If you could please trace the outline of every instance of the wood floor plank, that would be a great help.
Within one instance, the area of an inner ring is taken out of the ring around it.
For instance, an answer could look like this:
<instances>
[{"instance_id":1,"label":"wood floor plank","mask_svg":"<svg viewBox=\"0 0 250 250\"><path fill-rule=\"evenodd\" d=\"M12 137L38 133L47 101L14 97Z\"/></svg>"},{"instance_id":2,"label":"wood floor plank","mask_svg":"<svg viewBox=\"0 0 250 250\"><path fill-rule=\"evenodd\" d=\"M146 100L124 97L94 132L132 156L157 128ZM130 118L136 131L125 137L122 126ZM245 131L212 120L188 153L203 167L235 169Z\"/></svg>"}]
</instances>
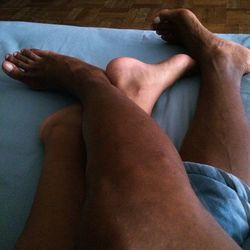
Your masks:
<instances>
[{"instance_id":1,"label":"wood floor plank","mask_svg":"<svg viewBox=\"0 0 250 250\"><path fill-rule=\"evenodd\" d=\"M190 8L201 20L206 26L214 32L221 33L250 33L250 0L161 0L0 0L0 20L14 20L51 23L76 25L81 26L92 26L118 28L131 28L150 29L151 25L152 19L157 11L163 8Z\"/></svg>"}]
</instances>

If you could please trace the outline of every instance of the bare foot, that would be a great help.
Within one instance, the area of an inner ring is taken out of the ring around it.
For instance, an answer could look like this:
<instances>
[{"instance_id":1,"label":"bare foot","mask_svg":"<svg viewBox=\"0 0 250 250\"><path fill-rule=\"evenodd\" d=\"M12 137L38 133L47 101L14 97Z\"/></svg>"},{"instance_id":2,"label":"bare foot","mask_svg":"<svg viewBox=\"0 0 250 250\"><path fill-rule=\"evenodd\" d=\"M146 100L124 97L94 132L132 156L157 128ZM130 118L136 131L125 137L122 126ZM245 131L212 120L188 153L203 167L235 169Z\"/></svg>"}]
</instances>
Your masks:
<instances>
[{"instance_id":1,"label":"bare foot","mask_svg":"<svg viewBox=\"0 0 250 250\"><path fill-rule=\"evenodd\" d=\"M232 75L236 73L242 74L250 72L250 50L236 43L219 38L205 28L191 11L184 9L170 10L166 9L159 12L158 16L154 20L154 27L159 35L165 40L183 45L189 51L190 55L202 65L207 65L216 67L220 70L224 70L226 68L233 71Z\"/></svg>"},{"instance_id":2,"label":"bare foot","mask_svg":"<svg viewBox=\"0 0 250 250\"><path fill-rule=\"evenodd\" d=\"M12 54L7 54L4 63L3 61L2 67L6 74L13 78L22 82L26 84L33 89L38 90L65 90L72 93L77 95L80 90L80 84L76 84L80 81L75 81L75 77L80 70L82 76L85 81L89 78L99 76L105 75L102 70L94 66L88 64L76 58L71 57L55 53L50 51L46 51L35 49L24 49L19 52Z\"/></svg>"},{"instance_id":3,"label":"bare foot","mask_svg":"<svg viewBox=\"0 0 250 250\"><path fill-rule=\"evenodd\" d=\"M187 71L194 67L195 63L193 59L187 55L183 54L179 54L167 60L161 62L157 64L147 64L140 61L136 59L130 58L118 58L111 61L108 65L106 69L106 73L113 85L117 86L123 92L139 106L145 111L149 114L151 114L154 105L157 100L164 90L174 84L176 80L182 76Z\"/></svg>"}]
</instances>

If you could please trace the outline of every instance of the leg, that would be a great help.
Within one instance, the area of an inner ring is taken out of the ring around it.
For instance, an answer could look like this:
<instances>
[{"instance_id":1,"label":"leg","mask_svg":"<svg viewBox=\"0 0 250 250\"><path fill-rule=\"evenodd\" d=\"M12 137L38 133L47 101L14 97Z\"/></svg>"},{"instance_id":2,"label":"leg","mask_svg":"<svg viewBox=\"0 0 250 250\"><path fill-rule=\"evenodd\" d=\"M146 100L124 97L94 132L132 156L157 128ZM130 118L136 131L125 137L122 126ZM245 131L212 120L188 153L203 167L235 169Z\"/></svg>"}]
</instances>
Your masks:
<instances>
[{"instance_id":1,"label":"leg","mask_svg":"<svg viewBox=\"0 0 250 250\"><path fill-rule=\"evenodd\" d=\"M83 129L86 146L88 161L86 171L86 198L83 212L82 229L83 234L80 244L80 249L181 249L185 248L190 249L219 249L222 245L227 249L238 249L236 244L220 227L202 206L199 202L192 190L188 180L181 160L170 140L147 114L118 90L111 85L104 72L78 60L49 52L33 51L43 59L36 61L36 67L45 63L49 66L43 75L51 74L58 84L53 86L59 88L59 83L79 97L83 105L83 109L85 124ZM31 76L27 73L19 71L17 67L9 62L4 62L3 67L10 76L26 81L28 79L36 79L35 75ZM12 70L8 71L7 65L12 66ZM41 83L41 73L37 79ZM59 67L61 74L56 76ZM49 85L46 77L45 82ZM27 72L32 71L32 67Z\"/></svg>"},{"instance_id":2,"label":"leg","mask_svg":"<svg viewBox=\"0 0 250 250\"><path fill-rule=\"evenodd\" d=\"M64 153L71 154L75 151L79 157L82 153L82 145L79 145L81 129L80 130L81 118L80 107L74 106L58 112L50 117L45 121L41 130L41 137L46 149L45 162L42 175L33 209L30 217L22 236L18 241L16 249L38 249L38 243L41 248L51 249L58 248L72 249L75 242L76 226L76 219L79 218L79 211L81 204L68 200L66 194L70 195L70 192L77 197L83 197L83 180L82 172L84 163L80 160L76 168L70 168L67 170L62 163ZM113 60L108 66L108 75L115 85L124 90L126 94L131 96L131 99L150 113L154 104L158 97L164 89L172 85L182 74L193 66L194 62L188 55L178 55L157 65L148 65L134 59L126 58L121 58ZM58 131L58 126L62 127L63 133ZM44 184L53 183L52 187ZM72 158L72 166L76 159ZM55 219L60 223L57 227ZM56 162L52 167L51 161ZM67 130L74 134L67 133L65 136ZM169 72L176 72L173 75ZM59 217L54 217L56 213ZM60 166L60 172L57 171ZM60 209L61 213L57 214ZM61 140L64 140L62 145Z\"/></svg>"},{"instance_id":3,"label":"leg","mask_svg":"<svg viewBox=\"0 0 250 250\"><path fill-rule=\"evenodd\" d=\"M240 82L243 74L250 71L250 50L237 44L220 39L204 28L193 14L186 10L171 11L165 10L160 13L162 22L156 26L159 34L162 34L164 39L170 39L170 42L178 42L185 46L189 51L192 57L196 59L201 69L202 84L200 89L200 93L197 110L192 125L185 138L181 150L181 155L183 160L210 164L232 173L241 178L250 184L250 131L240 94Z\"/></svg>"},{"instance_id":4,"label":"leg","mask_svg":"<svg viewBox=\"0 0 250 250\"><path fill-rule=\"evenodd\" d=\"M40 249L43 250L66 249L64 250L74 249L76 239L79 227L79 221L81 217L81 211L83 203L84 179L84 166L85 162L84 151L84 147L81 136L82 117L80 105L75 105L64 109L49 117L42 126L41 133L41 138L45 147L45 155L44 164L34 203L32 210L23 232L16 245L15 249L26 250Z\"/></svg>"}]
</instances>

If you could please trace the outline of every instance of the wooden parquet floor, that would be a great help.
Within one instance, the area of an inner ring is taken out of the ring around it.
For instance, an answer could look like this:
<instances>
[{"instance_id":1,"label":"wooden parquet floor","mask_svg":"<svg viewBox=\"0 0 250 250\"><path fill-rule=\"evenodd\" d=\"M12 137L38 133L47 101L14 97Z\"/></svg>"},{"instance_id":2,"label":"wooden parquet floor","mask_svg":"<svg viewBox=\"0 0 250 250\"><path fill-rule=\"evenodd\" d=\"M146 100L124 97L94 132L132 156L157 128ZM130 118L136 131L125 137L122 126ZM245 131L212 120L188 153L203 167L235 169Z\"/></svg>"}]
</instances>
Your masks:
<instances>
[{"instance_id":1,"label":"wooden parquet floor","mask_svg":"<svg viewBox=\"0 0 250 250\"><path fill-rule=\"evenodd\" d=\"M26 21L37 22L75 25L80 26L91 26L100 27L123 28L150 29L151 20L157 11L162 8L174 8L185 7L191 9L201 20L205 26L214 32L223 33L250 33L250 0L42 0L0 0L0 20Z\"/></svg>"}]
</instances>

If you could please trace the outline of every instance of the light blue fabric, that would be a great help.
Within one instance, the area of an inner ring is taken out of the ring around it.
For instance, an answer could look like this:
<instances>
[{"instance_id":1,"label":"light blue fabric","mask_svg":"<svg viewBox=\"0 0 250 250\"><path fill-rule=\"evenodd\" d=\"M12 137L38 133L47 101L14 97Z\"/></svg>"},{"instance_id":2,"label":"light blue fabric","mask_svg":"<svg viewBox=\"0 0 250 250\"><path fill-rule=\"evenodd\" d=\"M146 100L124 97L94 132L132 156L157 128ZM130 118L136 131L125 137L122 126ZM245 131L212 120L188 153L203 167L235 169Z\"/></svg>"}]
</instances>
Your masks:
<instances>
[{"instance_id":1,"label":"light blue fabric","mask_svg":"<svg viewBox=\"0 0 250 250\"><path fill-rule=\"evenodd\" d=\"M42 120L50 114L73 102L71 98L57 94L45 92L34 92L28 89L25 85L10 78L0 71L0 151L1 155L0 160L0 250L11 250L20 233L29 214L40 174L43 155L42 147L38 138L39 127ZM4 60L4 55L21 49L33 47L51 50L77 57L91 63L104 68L111 59L122 56L131 56L148 63L156 63L184 50L180 48L166 45L153 31L89 28L18 22L0 22L0 60ZM153 116L164 130L168 132L178 149L194 114L199 87L199 77L195 77L185 78L180 81L172 88L164 93L159 100L153 112ZM250 121L250 76L246 75L243 79L242 86L242 95L247 113ZM226 38L250 47L250 35L219 35Z\"/></svg>"},{"instance_id":2,"label":"light blue fabric","mask_svg":"<svg viewBox=\"0 0 250 250\"><path fill-rule=\"evenodd\" d=\"M192 188L203 205L230 236L242 247L247 244L247 239L249 238L250 216L250 187L240 179L233 175L212 166L208 165L190 162L185 162L184 165L190 181Z\"/></svg>"}]
</instances>

